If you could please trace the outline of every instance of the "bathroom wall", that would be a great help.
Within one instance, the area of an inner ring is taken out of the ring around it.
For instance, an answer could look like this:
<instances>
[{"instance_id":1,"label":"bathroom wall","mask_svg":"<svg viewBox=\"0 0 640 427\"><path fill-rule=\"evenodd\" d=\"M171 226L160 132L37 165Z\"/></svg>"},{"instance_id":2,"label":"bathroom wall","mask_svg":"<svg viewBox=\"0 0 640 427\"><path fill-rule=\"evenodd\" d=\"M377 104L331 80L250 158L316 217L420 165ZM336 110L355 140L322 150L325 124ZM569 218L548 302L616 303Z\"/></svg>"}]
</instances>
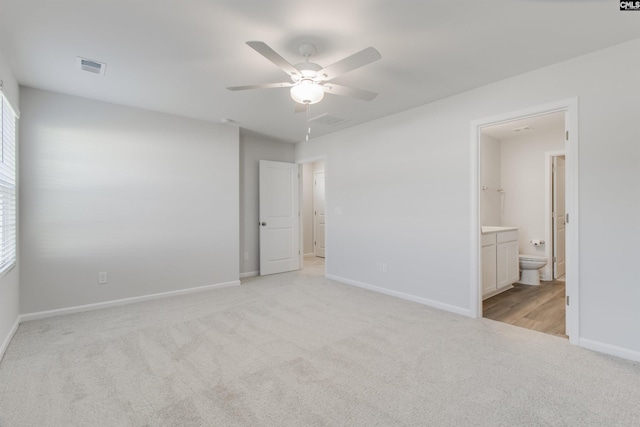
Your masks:
<instances>
[{"instance_id":1,"label":"bathroom wall","mask_svg":"<svg viewBox=\"0 0 640 427\"><path fill-rule=\"evenodd\" d=\"M527 134L502 140L500 144L501 169L502 185L504 189L504 207L502 219L502 225L511 225L519 227L519 250L521 254L545 256L545 246L534 246L529 242L533 239L545 240L546 197L545 166L545 152L564 150L564 128ZM543 272L543 279L550 280L549 268L551 263L549 259L547 266Z\"/></svg>"},{"instance_id":2,"label":"bathroom wall","mask_svg":"<svg viewBox=\"0 0 640 427\"><path fill-rule=\"evenodd\" d=\"M502 192L497 191L501 186L501 155L500 140L484 134L481 137L481 182L480 184L483 189L481 192L481 224L485 226L502 226L502 221L501 208Z\"/></svg>"}]
</instances>

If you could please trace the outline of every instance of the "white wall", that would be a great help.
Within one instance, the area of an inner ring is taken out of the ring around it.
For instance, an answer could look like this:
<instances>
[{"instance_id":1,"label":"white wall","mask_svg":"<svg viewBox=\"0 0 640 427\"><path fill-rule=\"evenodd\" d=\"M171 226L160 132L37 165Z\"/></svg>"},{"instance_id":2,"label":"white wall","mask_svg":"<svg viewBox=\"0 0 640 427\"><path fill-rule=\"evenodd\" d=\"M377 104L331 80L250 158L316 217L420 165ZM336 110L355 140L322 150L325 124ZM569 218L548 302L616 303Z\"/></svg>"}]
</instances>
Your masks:
<instances>
[{"instance_id":1,"label":"white wall","mask_svg":"<svg viewBox=\"0 0 640 427\"><path fill-rule=\"evenodd\" d=\"M501 169L501 149L499 140L488 135L481 134L481 188L487 187L481 191L481 224L484 226L502 226L502 204L504 193L497 190L502 188Z\"/></svg>"},{"instance_id":2,"label":"white wall","mask_svg":"<svg viewBox=\"0 0 640 427\"><path fill-rule=\"evenodd\" d=\"M0 276L0 361L12 335L17 327L17 323L19 312L19 264L20 260L18 257L18 266ZM19 87L11 69L6 62L1 51L0 53L0 78L3 82L3 92L14 108L19 110ZM19 157L20 149L19 145L20 135L18 129L18 144L17 148Z\"/></svg>"},{"instance_id":3,"label":"white wall","mask_svg":"<svg viewBox=\"0 0 640 427\"><path fill-rule=\"evenodd\" d=\"M503 184L505 201L502 225L519 227L519 250L521 254L545 256L545 246L535 247L529 242L533 239L545 240L546 231L545 227L546 211L545 153L551 151L557 151L565 149L564 129L559 129L528 135L524 135L502 140L500 145L501 165L501 173Z\"/></svg>"},{"instance_id":4,"label":"white wall","mask_svg":"<svg viewBox=\"0 0 640 427\"><path fill-rule=\"evenodd\" d=\"M238 208L239 202L238 129L220 125L22 87L21 154L20 164L21 230L21 312L31 313L210 285L238 283ZM109 284L97 285L98 274L101 270L108 273Z\"/></svg>"},{"instance_id":5,"label":"white wall","mask_svg":"<svg viewBox=\"0 0 640 427\"><path fill-rule=\"evenodd\" d=\"M243 129L240 132L240 261L240 274L243 276L259 274L259 230L258 226L259 214L259 160L267 160L294 163L294 144L278 141L250 131ZM244 260L246 252L248 259Z\"/></svg>"},{"instance_id":6,"label":"white wall","mask_svg":"<svg viewBox=\"0 0 640 427\"><path fill-rule=\"evenodd\" d=\"M638 337L640 289L637 285L637 260L640 256L640 195L637 184L640 180L640 129L636 125L640 101L640 86L635 83L640 72L640 39L489 85L398 114L296 145L296 159L326 155L329 258L327 262L327 275L350 283L369 286L385 292L404 295L438 307L469 314L475 301L470 301L470 122L573 97L579 97L580 302L580 344L604 351L615 352L640 360L640 341ZM380 272L375 266L380 261L388 262L388 273Z\"/></svg>"}]
</instances>

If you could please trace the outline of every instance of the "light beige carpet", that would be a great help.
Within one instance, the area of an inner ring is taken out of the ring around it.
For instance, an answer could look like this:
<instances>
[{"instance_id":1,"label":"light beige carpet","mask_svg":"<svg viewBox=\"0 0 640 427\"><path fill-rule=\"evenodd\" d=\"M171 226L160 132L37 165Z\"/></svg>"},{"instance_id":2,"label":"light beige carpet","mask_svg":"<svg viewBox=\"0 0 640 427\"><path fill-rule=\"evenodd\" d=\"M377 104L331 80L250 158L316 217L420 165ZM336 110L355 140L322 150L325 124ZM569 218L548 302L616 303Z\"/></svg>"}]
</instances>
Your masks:
<instances>
[{"instance_id":1,"label":"light beige carpet","mask_svg":"<svg viewBox=\"0 0 640 427\"><path fill-rule=\"evenodd\" d=\"M435 426L587 426L640 425L640 364L580 349L559 338L487 320L474 320L330 281L319 275L321 266L299 272L249 279L242 286L23 323L0 365L0 426L400 426L406 425Z\"/></svg>"}]
</instances>

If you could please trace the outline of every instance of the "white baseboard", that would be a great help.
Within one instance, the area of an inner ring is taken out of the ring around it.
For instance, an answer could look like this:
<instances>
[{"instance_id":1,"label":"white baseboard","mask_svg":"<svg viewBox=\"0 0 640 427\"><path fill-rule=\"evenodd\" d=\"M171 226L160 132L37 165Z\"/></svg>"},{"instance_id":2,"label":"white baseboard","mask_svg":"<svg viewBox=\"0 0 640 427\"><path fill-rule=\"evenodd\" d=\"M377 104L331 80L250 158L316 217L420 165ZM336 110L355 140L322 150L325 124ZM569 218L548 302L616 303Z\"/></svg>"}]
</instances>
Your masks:
<instances>
[{"instance_id":1,"label":"white baseboard","mask_svg":"<svg viewBox=\"0 0 640 427\"><path fill-rule=\"evenodd\" d=\"M311 253L306 253L302 255L304 256L313 256L316 254L313 252L309 252Z\"/></svg>"},{"instance_id":2,"label":"white baseboard","mask_svg":"<svg viewBox=\"0 0 640 427\"><path fill-rule=\"evenodd\" d=\"M604 343L587 339L581 338L580 337L578 345L584 348L598 352L615 356L625 359L640 362L640 352L633 350Z\"/></svg>"},{"instance_id":3,"label":"white baseboard","mask_svg":"<svg viewBox=\"0 0 640 427\"><path fill-rule=\"evenodd\" d=\"M254 271L250 272L240 273L239 277L242 278L252 277L257 276L259 275L259 271Z\"/></svg>"},{"instance_id":4,"label":"white baseboard","mask_svg":"<svg viewBox=\"0 0 640 427\"><path fill-rule=\"evenodd\" d=\"M51 310L25 314L20 315L18 321L21 322L46 318L63 315L76 313L112 307L134 303L175 296L233 286L240 285L240 280L227 282L216 284L159 293L135 297L121 299L104 302Z\"/></svg>"},{"instance_id":5,"label":"white baseboard","mask_svg":"<svg viewBox=\"0 0 640 427\"><path fill-rule=\"evenodd\" d=\"M346 284L351 285L384 294L411 301L428 306L468 317L472 317L471 310L447 304L432 300L401 292L387 289L381 287L336 276L327 274L326 278Z\"/></svg>"},{"instance_id":6,"label":"white baseboard","mask_svg":"<svg viewBox=\"0 0 640 427\"><path fill-rule=\"evenodd\" d=\"M14 324L2 343L0 347L0 362L1 362L8 347L15 334L16 333L20 323L20 318L19 315Z\"/></svg>"}]
</instances>

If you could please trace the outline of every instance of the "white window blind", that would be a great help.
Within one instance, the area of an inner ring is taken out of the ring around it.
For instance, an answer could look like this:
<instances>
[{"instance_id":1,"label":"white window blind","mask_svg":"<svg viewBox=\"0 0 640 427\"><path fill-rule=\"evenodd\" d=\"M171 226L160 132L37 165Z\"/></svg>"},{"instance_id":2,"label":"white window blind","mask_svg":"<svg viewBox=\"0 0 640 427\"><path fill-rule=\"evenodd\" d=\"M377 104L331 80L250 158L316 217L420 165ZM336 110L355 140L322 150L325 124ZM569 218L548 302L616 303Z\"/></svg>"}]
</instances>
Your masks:
<instances>
[{"instance_id":1,"label":"white window blind","mask_svg":"<svg viewBox=\"0 0 640 427\"><path fill-rule=\"evenodd\" d=\"M1 105L1 119L0 181L0 273L5 271L14 266L16 261L16 179L16 142L15 138L16 114L4 95L0 91Z\"/></svg>"}]
</instances>

